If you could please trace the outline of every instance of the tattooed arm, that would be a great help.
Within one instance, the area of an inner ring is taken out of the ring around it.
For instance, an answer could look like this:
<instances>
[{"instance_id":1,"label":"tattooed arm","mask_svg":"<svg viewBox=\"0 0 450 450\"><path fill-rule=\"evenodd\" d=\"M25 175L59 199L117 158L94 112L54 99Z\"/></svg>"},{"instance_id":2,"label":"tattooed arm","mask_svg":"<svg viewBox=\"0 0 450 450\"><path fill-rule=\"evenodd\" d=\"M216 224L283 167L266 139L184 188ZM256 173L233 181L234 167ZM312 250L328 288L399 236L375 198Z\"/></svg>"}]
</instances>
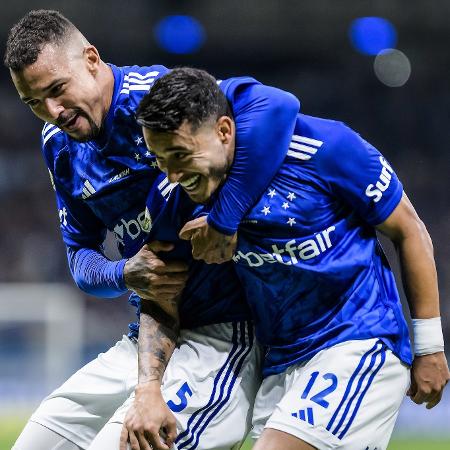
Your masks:
<instances>
[{"instance_id":1,"label":"tattooed arm","mask_svg":"<svg viewBox=\"0 0 450 450\"><path fill-rule=\"evenodd\" d=\"M135 391L135 400L125 419L119 448L126 450L128 440L132 450L148 450L152 448L158 450L169 450L176 437L176 425L175 418L162 397L161 388L162 377L168 362L175 348L179 327L179 321L176 301L162 306L150 301L142 301L138 348L139 373L138 384ZM161 440L162 435L166 443Z\"/></svg>"},{"instance_id":2,"label":"tattooed arm","mask_svg":"<svg viewBox=\"0 0 450 450\"><path fill-rule=\"evenodd\" d=\"M139 371L138 386L144 384L156 381L160 384L167 364L174 350L179 330L179 321L176 303L168 305L161 306L149 301L144 301L141 310L138 349L138 361Z\"/></svg>"}]
</instances>

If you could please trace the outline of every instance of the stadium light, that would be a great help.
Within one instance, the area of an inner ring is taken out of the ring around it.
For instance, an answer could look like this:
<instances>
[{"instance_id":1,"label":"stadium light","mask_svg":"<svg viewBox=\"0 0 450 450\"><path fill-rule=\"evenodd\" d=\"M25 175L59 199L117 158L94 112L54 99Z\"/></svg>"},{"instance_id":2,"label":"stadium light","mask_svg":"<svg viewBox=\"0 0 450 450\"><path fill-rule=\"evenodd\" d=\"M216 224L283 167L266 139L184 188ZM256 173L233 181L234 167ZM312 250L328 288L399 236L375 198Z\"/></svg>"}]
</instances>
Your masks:
<instances>
[{"instance_id":1,"label":"stadium light","mask_svg":"<svg viewBox=\"0 0 450 450\"><path fill-rule=\"evenodd\" d=\"M180 54L188 54L198 51L204 42L205 38L205 34L204 29L198 20L190 16L184 15L170 15L160 20L155 28L155 36L157 41L161 48L171 53Z\"/></svg>"},{"instance_id":2,"label":"stadium light","mask_svg":"<svg viewBox=\"0 0 450 450\"><path fill-rule=\"evenodd\" d=\"M356 50L364 54L371 55L377 55L382 51L389 48L395 48L397 41L397 33L393 24L386 19L379 17L362 17L354 20L350 25L349 32L350 41Z\"/></svg>"}]
</instances>

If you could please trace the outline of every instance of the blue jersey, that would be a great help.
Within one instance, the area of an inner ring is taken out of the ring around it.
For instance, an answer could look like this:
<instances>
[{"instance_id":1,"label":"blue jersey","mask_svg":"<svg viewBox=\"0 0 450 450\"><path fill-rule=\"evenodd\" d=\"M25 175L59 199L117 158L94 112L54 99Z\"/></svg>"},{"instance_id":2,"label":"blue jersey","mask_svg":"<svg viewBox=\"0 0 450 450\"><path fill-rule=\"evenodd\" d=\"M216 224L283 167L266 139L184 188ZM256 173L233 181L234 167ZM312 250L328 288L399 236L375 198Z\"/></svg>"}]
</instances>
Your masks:
<instances>
[{"instance_id":1,"label":"blue jersey","mask_svg":"<svg viewBox=\"0 0 450 450\"><path fill-rule=\"evenodd\" d=\"M390 165L376 149L342 123L299 114L295 130L285 162L266 192L241 224L237 251L233 258L247 293L258 338L267 348L264 373L267 375L283 371L290 365L309 359L321 350L344 341L379 337L404 363L411 364L411 353L407 326L404 318L393 274L377 239L374 226L386 220L401 200L402 186Z\"/></svg>"},{"instance_id":2,"label":"blue jersey","mask_svg":"<svg viewBox=\"0 0 450 450\"><path fill-rule=\"evenodd\" d=\"M151 222L145 218L146 200L151 189L156 189L166 198L173 187L164 176L163 180L154 158L148 151L143 140L141 127L135 122L135 113L137 106L156 78L165 74L169 70L162 66L140 67L136 66L120 68L110 65L114 78L114 90L111 105L103 126L101 135L97 139L82 143L76 142L54 125L45 124L42 134L42 148L56 194L62 235L67 248L71 270L78 285L88 292L103 297L119 295L127 291L122 275L126 259L136 254L147 240L151 229ZM240 171L247 177L247 172L241 169L246 164L259 164L261 177L260 184L249 197L247 188L245 194L248 202L254 194L256 199L269 183L286 153L299 105L295 97L274 88L269 88L250 78L238 78L222 81L221 86L231 105L237 123L242 125L237 140L241 157L237 153L236 161L240 159L245 162L233 168L234 172L222 189L221 194L211 212L215 212L217 218L217 228L229 231L235 229L233 222L241 220L235 217L230 224L227 212L231 207L235 213L244 213L232 207L236 194L236 185L241 186L242 182ZM107 259L100 257L103 253L103 244L107 230L114 234L122 260L111 264L112 270ZM266 113L274 104L278 113L275 120L279 120L276 132L268 136L267 120L274 121ZM250 114L261 119L261 130L248 126ZM92 273L87 282L78 281L84 276L84 271ZM130 303L138 307L138 299L132 295ZM234 194L227 196L226 191L231 188ZM94 290L95 284L102 285L102 289ZM273 151L281 141L282 149ZM222 321L228 320L228 316L222 316ZM259 151L267 157L262 159ZM101 279L106 272L106 281ZM209 316L207 322L214 320ZM281 134L280 129L287 130Z\"/></svg>"},{"instance_id":3,"label":"blue jersey","mask_svg":"<svg viewBox=\"0 0 450 450\"><path fill-rule=\"evenodd\" d=\"M167 184L167 177L162 173L151 189L147 201L145 219L151 223L151 230L148 237L149 242L157 240L174 243L174 249L169 252L162 252L159 256L164 260L179 260L186 261L189 266L189 277L181 296L179 307L180 324L181 328L191 328L202 325L230 321L247 320L250 316L249 308L245 298L245 294L235 270L235 266L232 262L221 264L207 264L192 258L192 249L189 241L179 240L178 233L186 222L206 213L206 207L194 203L180 186L176 186L164 197L157 186Z\"/></svg>"}]
</instances>

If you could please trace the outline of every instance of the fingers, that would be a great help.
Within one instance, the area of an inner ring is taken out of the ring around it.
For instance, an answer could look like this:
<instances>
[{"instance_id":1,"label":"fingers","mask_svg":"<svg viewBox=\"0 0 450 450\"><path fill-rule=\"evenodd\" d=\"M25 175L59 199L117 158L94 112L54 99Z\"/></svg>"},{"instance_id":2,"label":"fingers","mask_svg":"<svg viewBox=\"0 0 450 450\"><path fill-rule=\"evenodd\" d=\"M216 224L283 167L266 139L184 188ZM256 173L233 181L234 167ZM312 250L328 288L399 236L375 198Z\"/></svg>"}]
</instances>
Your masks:
<instances>
[{"instance_id":1,"label":"fingers","mask_svg":"<svg viewBox=\"0 0 450 450\"><path fill-rule=\"evenodd\" d=\"M431 409L439 403L442 397L443 391L450 377L446 360L444 354L439 352L434 354L415 356L411 371L411 386L408 393L413 401L418 404L426 403L426 409Z\"/></svg>"},{"instance_id":2,"label":"fingers","mask_svg":"<svg viewBox=\"0 0 450 450\"><path fill-rule=\"evenodd\" d=\"M408 394L413 402L417 404L421 404L426 403L426 408L430 409L437 405L440 401L442 397L443 391L442 389L432 389L430 386L426 385L421 388L416 386L414 390L410 388L410 393Z\"/></svg>"},{"instance_id":3,"label":"fingers","mask_svg":"<svg viewBox=\"0 0 450 450\"><path fill-rule=\"evenodd\" d=\"M179 234L180 239L186 240L190 240L193 235L195 234L198 229L199 228L205 226L207 223L206 216L202 216L190 221L186 223L180 231Z\"/></svg>"},{"instance_id":4,"label":"fingers","mask_svg":"<svg viewBox=\"0 0 450 450\"><path fill-rule=\"evenodd\" d=\"M166 273L170 273L187 272L189 266L185 263L180 261L170 261L165 263L165 268L164 272Z\"/></svg>"},{"instance_id":5,"label":"fingers","mask_svg":"<svg viewBox=\"0 0 450 450\"><path fill-rule=\"evenodd\" d=\"M163 261L153 256L149 258L149 259L145 268L147 272L152 272L156 274L187 272L188 268L187 262L179 261Z\"/></svg>"},{"instance_id":6,"label":"fingers","mask_svg":"<svg viewBox=\"0 0 450 450\"><path fill-rule=\"evenodd\" d=\"M170 448L163 440L160 435L158 429L157 431L156 428L150 431L146 431L146 437L149 443L154 450L169 450Z\"/></svg>"},{"instance_id":7,"label":"fingers","mask_svg":"<svg viewBox=\"0 0 450 450\"><path fill-rule=\"evenodd\" d=\"M146 245L146 248L154 253L165 252L171 251L174 247L175 246L171 243L159 241L152 241Z\"/></svg>"},{"instance_id":8,"label":"fingers","mask_svg":"<svg viewBox=\"0 0 450 450\"><path fill-rule=\"evenodd\" d=\"M431 409L437 405L440 401L442 397L443 392L441 390L441 392L437 394L434 398L429 400L426 405L427 410L428 409Z\"/></svg>"},{"instance_id":9,"label":"fingers","mask_svg":"<svg viewBox=\"0 0 450 450\"><path fill-rule=\"evenodd\" d=\"M186 282L188 278L188 274L183 272L175 272L169 275L160 275L156 277L153 277L152 282L152 286L166 286L169 288L172 286L179 286L183 287Z\"/></svg>"},{"instance_id":10,"label":"fingers","mask_svg":"<svg viewBox=\"0 0 450 450\"><path fill-rule=\"evenodd\" d=\"M188 270L188 266L185 262L179 261L169 261L165 262L153 256L147 261L146 267L143 267L143 271L158 274L186 272Z\"/></svg>"},{"instance_id":11,"label":"fingers","mask_svg":"<svg viewBox=\"0 0 450 450\"><path fill-rule=\"evenodd\" d=\"M139 436L139 434L134 432L135 431L129 431L129 438L130 446L131 450L142 450L146 447L141 447L140 445L140 441L137 436Z\"/></svg>"},{"instance_id":12,"label":"fingers","mask_svg":"<svg viewBox=\"0 0 450 450\"><path fill-rule=\"evenodd\" d=\"M127 428L124 426L123 425L120 437L120 446L119 450L127 450L128 439L129 435Z\"/></svg>"},{"instance_id":13,"label":"fingers","mask_svg":"<svg viewBox=\"0 0 450 450\"><path fill-rule=\"evenodd\" d=\"M417 391L417 385L413 377L411 380L410 386L408 390L406 395L410 397L411 399L416 395Z\"/></svg>"},{"instance_id":14,"label":"fingers","mask_svg":"<svg viewBox=\"0 0 450 450\"><path fill-rule=\"evenodd\" d=\"M177 435L176 422L172 415L172 417L171 418L167 420L165 426L164 425L164 430L166 437L166 443L169 448L171 448L173 443L175 442Z\"/></svg>"},{"instance_id":15,"label":"fingers","mask_svg":"<svg viewBox=\"0 0 450 450\"><path fill-rule=\"evenodd\" d=\"M153 446L148 438L144 433L145 432L140 432L136 434L140 446L140 450L152 450Z\"/></svg>"}]
</instances>

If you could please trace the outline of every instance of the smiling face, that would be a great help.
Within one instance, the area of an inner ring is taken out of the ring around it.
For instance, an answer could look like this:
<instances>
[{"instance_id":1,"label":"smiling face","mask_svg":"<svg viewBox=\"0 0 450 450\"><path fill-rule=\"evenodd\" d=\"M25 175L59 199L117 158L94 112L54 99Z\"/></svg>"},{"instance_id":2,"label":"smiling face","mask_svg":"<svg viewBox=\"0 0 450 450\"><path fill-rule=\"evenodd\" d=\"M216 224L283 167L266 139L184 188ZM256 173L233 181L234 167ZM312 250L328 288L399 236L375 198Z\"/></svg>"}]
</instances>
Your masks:
<instances>
[{"instance_id":1,"label":"smiling face","mask_svg":"<svg viewBox=\"0 0 450 450\"><path fill-rule=\"evenodd\" d=\"M235 129L233 120L227 116L222 116L218 120L210 119L195 131L186 121L175 132L156 132L143 127L143 133L148 149L156 156L159 168L166 173L171 183L178 182L194 202L205 203L223 182L232 163L234 155Z\"/></svg>"},{"instance_id":2,"label":"smiling face","mask_svg":"<svg viewBox=\"0 0 450 450\"><path fill-rule=\"evenodd\" d=\"M21 98L31 109L36 116L45 121L56 125L77 141L87 141L97 136L108 108L111 97L105 90L105 85L99 81L99 73L102 63L96 48L82 41L76 36L67 44L48 44L43 47L36 61L32 64L19 71L10 71L13 82Z\"/></svg>"}]
</instances>

